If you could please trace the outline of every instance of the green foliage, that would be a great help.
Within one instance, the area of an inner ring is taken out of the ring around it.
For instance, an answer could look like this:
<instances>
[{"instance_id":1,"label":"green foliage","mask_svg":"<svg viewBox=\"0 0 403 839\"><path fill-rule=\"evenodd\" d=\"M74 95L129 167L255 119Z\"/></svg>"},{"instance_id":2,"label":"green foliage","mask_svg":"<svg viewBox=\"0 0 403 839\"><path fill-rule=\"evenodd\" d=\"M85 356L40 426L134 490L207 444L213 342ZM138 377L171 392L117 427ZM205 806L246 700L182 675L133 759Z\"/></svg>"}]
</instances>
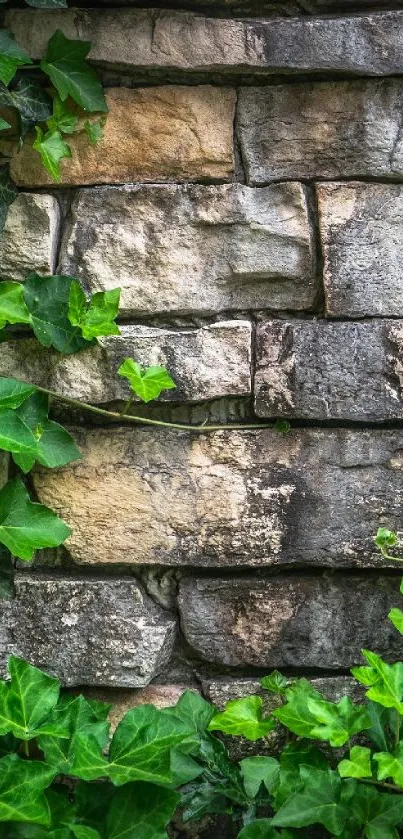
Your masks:
<instances>
[{"instance_id":1,"label":"green foliage","mask_svg":"<svg viewBox=\"0 0 403 839\"><path fill-rule=\"evenodd\" d=\"M115 322L119 310L120 294L119 288L110 291L94 293L88 302L79 281L72 279L70 288L68 308L68 317L71 325L78 328L83 338L88 341L100 336L119 335L120 331Z\"/></svg>"},{"instance_id":2,"label":"green foliage","mask_svg":"<svg viewBox=\"0 0 403 839\"><path fill-rule=\"evenodd\" d=\"M30 57L21 49L15 40L13 35L8 29L0 29L0 80L4 85L8 85L14 77L19 66L28 64L32 64Z\"/></svg>"},{"instance_id":3,"label":"green foliage","mask_svg":"<svg viewBox=\"0 0 403 839\"><path fill-rule=\"evenodd\" d=\"M222 733L242 736L251 741L255 741L267 735L275 727L275 723L271 717L263 718L263 700L258 696L250 696L245 698L236 700L229 701L226 705L224 711L214 716L209 725L209 730L221 731Z\"/></svg>"},{"instance_id":4,"label":"green foliage","mask_svg":"<svg viewBox=\"0 0 403 839\"><path fill-rule=\"evenodd\" d=\"M125 378L129 381L133 394L139 397L143 402L147 403L158 397L164 390L177 388L175 383L165 368L158 366L152 366L144 369L136 362L128 358L123 363L118 370L118 374Z\"/></svg>"},{"instance_id":5,"label":"green foliage","mask_svg":"<svg viewBox=\"0 0 403 839\"><path fill-rule=\"evenodd\" d=\"M43 505L31 502L27 491L22 481L18 478L9 481L0 492L0 542L7 547L12 555L23 560L31 560L36 549L56 547L63 543L71 533L70 528L53 512Z\"/></svg>"},{"instance_id":6,"label":"green foliage","mask_svg":"<svg viewBox=\"0 0 403 839\"><path fill-rule=\"evenodd\" d=\"M102 87L94 70L87 64L86 60L91 48L91 43L69 39L58 29L49 41L45 57L41 62L41 69L49 76L63 103L70 96L83 110L93 112L107 112L107 107Z\"/></svg>"},{"instance_id":7,"label":"green foliage","mask_svg":"<svg viewBox=\"0 0 403 839\"><path fill-rule=\"evenodd\" d=\"M40 154L42 162L46 170L51 174L52 178L56 181L60 181L60 161L65 158L71 158L72 155L70 147L64 140L59 131L49 132L44 133L40 126L36 126L36 138L33 144L33 148Z\"/></svg>"}]
</instances>

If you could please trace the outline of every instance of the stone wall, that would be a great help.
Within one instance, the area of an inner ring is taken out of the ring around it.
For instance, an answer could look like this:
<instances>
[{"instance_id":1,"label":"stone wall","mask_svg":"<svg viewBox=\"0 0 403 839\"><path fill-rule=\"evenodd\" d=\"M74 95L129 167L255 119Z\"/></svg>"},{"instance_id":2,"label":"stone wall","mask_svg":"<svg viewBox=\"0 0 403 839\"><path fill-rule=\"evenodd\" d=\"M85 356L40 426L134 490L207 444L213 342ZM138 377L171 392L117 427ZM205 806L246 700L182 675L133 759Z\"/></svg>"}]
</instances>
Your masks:
<instances>
[{"instance_id":1,"label":"stone wall","mask_svg":"<svg viewBox=\"0 0 403 839\"><path fill-rule=\"evenodd\" d=\"M166 365L179 385L142 414L191 424L261 422L260 429L205 432L91 425L87 418L54 408L73 428L84 458L61 470L34 472L32 489L72 524L73 534L62 551L40 553L31 567L17 567L14 601L0 600L0 661L12 650L60 676L66 684L109 691L123 706L141 701L170 702L188 683L218 702L255 688L258 677L274 667L315 675L330 695L345 687L348 668L360 661L361 646L400 656L402 641L385 619L390 606L398 602L397 565L382 563L371 539L378 526L401 528L403 447L403 12L360 0L339 2L167 2L148 9L133 7L58 11L11 10L2 17L29 53L38 57L46 40L58 26L69 36L93 40L92 59L105 81L110 111L101 145L93 149L82 136L74 139L73 159L63 164L61 186L52 184L29 145L13 158L12 173L21 189L0 239L0 279L23 279L28 270L76 274L90 292L122 286L122 336L102 339L98 347L68 358L44 350L24 335L0 347L0 375L23 377L97 405L117 405L129 395L115 371L124 357ZM290 418L293 428L285 437L264 426L275 418Z\"/></svg>"}]
</instances>

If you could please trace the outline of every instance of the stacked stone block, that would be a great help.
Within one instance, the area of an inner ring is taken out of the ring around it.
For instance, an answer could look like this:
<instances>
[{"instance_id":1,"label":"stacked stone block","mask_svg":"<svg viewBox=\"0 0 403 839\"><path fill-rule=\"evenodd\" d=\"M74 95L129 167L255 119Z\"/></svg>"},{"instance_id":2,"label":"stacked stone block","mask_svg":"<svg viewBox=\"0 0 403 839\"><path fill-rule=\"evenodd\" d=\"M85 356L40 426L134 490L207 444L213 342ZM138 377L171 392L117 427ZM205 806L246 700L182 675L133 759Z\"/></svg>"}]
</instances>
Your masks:
<instances>
[{"instance_id":1,"label":"stacked stone block","mask_svg":"<svg viewBox=\"0 0 403 839\"><path fill-rule=\"evenodd\" d=\"M216 703L255 689L258 675L275 667L322 675L320 685L329 696L351 687L345 675L366 646L392 657L402 655L401 639L385 619L390 606L398 603L397 564L381 562L372 540L379 525L401 530L403 490L403 12L362 2L241 3L205 3L170 3L164 9L123 8L55 11L13 10L3 13L4 23L34 58L55 29L93 42L91 58L105 81L110 111L101 145L94 149L81 135L73 140L73 159L63 163L61 184L52 184L29 143L12 159L12 174L21 189L0 239L0 279L22 280L29 270L77 275L89 292L122 286L121 336L102 339L97 347L68 358L42 349L27 334L1 345L0 375L21 377L95 405L119 406L129 393L115 372L124 357L167 366L179 386L152 408L135 405L135 412L194 423L213 417L229 428L208 432L90 424L88 417L66 414L84 458L60 470L36 469L31 480L38 498L58 511L74 530L62 551L39 553L32 568L18 566L14 599L0 601L1 664L11 650L60 676L66 684L111 689L124 706L140 701L172 702L185 685L197 686ZM275 418L291 419L292 430L284 437L266 426ZM252 431L230 428L238 417L263 426ZM1 457L1 480L6 480L7 460Z\"/></svg>"}]
</instances>

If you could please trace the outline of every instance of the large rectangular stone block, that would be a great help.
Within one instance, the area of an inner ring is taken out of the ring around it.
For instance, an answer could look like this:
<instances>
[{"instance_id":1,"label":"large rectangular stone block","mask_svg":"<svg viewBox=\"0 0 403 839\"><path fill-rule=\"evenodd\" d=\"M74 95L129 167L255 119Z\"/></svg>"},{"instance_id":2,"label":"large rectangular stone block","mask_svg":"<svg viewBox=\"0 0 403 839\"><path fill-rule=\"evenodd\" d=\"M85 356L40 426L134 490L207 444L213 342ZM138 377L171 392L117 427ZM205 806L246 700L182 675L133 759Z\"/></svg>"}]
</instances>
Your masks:
<instances>
[{"instance_id":1,"label":"large rectangular stone block","mask_svg":"<svg viewBox=\"0 0 403 839\"><path fill-rule=\"evenodd\" d=\"M378 526L401 529L403 496L402 469L403 431L328 429L296 429L283 436L273 430L201 432L160 431L126 428L72 430L84 458L60 470L36 470L32 477L40 500L58 511L74 530L66 545L74 561L80 564L153 564L201 566L257 567L291 564L356 567L384 564L372 541Z\"/></svg>"},{"instance_id":2,"label":"large rectangular stone block","mask_svg":"<svg viewBox=\"0 0 403 839\"><path fill-rule=\"evenodd\" d=\"M374 649L391 660L401 659L403 651L403 640L386 618L391 606L402 606L398 579L362 576L344 577L337 575L307 577L283 576L268 578L245 577L241 579L221 578L186 578L181 580L179 601L182 629L189 644L207 661L231 667L256 667L260 668L295 667L325 669L345 669L363 662L361 648Z\"/></svg>"},{"instance_id":3,"label":"large rectangular stone block","mask_svg":"<svg viewBox=\"0 0 403 839\"><path fill-rule=\"evenodd\" d=\"M73 158L62 161L60 185L72 186L76 185L146 181L229 180L233 172L233 122L236 92L227 88L207 86L168 86L136 89L110 88L105 92L109 110L102 140L95 146L90 144L84 131L69 138ZM11 162L11 175L19 186L38 187L54 183L42 165L40 158L28 139L21 150L16 152Z\"/></svg>"},{"instance_id":4,"label":"large rectangular stone block","mask_svg":"<svg viewBox=\"0 0 403 839\"><path fill-rule=\"evenodd\" d=\"M166 366L177 385L176 390L164 391L160 397L162 401L187 402L216 399L225 396L248 396L251 392L251 322L234 320L217 322L199 329L169 330L138 325L121 327L121 335L101 338L98 345L77 354L65 356L41 347L35 339L17 339L2 344L0 356L0 376L19 378L54 390L64 396L92 403L105 403L117 400L127 400L131 394L128 382L117 374L117 370L126 357L132 358L143 366L158 365Z\"/></svg>"},{"instance_id":5,"label":"large rectangular stone block","mask_svg":"<svg viewBox=\"0 0 403 839\"><path fill-rule=\"evenodd\" d=\"M401 316L403 311L403 281L401 267L403 260L403 186L399 184L352 183L339 183L321 184L317 186L320 231L324 258L324 274L326 309L328 316Z\"/></svg>"},{"instance_id":6,"label":"large rectangular stone block","mask_svg":"<svg viewBox=\"0 0 403 839\"><path fill-rule=\"evenodd\" d=\"M84 578L49 576L20 572L15 576L15 600L0 600L0 612L1 668L4 674L7 655L12 654L22 656L34 664L57 676L67 685L106 685L128 687L141 687L148 684L168 662L174 644L176 625L173 617L149 598L134 579Z\"/></svg>"},{"instance_id":7,"label":"large rectangular stone block","mask_svg":"<svg viewBox=\"0 0 403 839\"><path fill-rule=\"evenodd\" d=\"M375 177L396 178L403 175L403 140L400 136L401 116L403 105L403 79L312 82L241 89L239 96L238 117L238 131L248 182L252 184L263 184L271 180L288 179Z\"/></svg>"},{"instance_id":8,"label":"large rectangular stone block","mask_svg":"<svg viewBox=\"0 0 403 839\"><path fill-rule=\"evenodd\" d=\"M72 206L71 227L63 242L61 253L61 271L80 275L92 291L122 286L122 315L133 315L179 313L213 313L217 311L268 308L305 309L313 305L317 292L312 241L305 188L299 184L289 183L256 190L241 185L201 186L134 186L80 191Z\"/></svg>"},{"instance_id":9,"label":"large rectangular stone block","mask_svg":"<svg viewBox=\"0 0 403 839\"><path fill-rule=\"evenodd\" d=\"M403 59L402 12L396 11L373 15L326 18L278 18L270 21L211 18L182 11L167 10L129 9L122 8L117 11L93 9L54 11L12 10L5 13L5 25L14 32L17 40L32 58L39 59L45 54L47 41L58 27L70 38L78 38L92 42L91 60L104 66L129 72L207 72L226 77L234 75L332 71L378 75L402 73Z\"/></svg>"},{"instance_id":10,"label":"large rectangular stone block","mask_svg":"<svg viewBox=\"0 0 403 839\"><path fill-rule=\"evenodd\" d=\"M362 421L378 422L403 418L403 320L373 320L367 321L339 322L296 320L273 320L259 324L257 330L256 367L254 382L256 414L261 417L284 417L304 419Z\"/></svg>"},{"instance_id":11,"label":"large rectangular stone block","mask_svg":"<svg viewBox=\"0 0 403 839\"><path fill-rule=\"evenodd\" d=\"M35 271L41 274L51 274L55 271L59 236L60 211L57 199L53 195L20 193L9 209L4 229L0 234L0 280L23 280L30 272Z\"/></svg>"}]
</instances>

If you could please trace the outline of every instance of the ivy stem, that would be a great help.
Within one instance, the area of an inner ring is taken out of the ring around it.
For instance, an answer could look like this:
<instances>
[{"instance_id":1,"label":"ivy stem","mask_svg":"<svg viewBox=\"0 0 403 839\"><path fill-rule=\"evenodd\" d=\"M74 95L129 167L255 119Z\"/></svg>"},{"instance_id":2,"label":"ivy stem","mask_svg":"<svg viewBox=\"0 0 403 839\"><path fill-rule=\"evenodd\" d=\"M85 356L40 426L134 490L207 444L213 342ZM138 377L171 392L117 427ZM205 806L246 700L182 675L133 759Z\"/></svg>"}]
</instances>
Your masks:
<instances>
[{"instance_id":1,"label":"ivy stem","mask_svg":"<svg viewBox=\"0 0 403 839\"><path fill-rule=\"evenodd\" d=\"M398 711L396 711L395 735L395 748L397 748L399 744L400 738L400 715Z\"/></svg>"},{"instance_id":2,"label":"ivy stem","mask_svg":"<svg viewBox=\"0 0 403 839\"><path fill-rule=\"evenodd\" d=\"M148 418L109 411L63 395L43 387L36 386L37 390L64 403L85 411L119 422L124 422L176 429L192 431L200 433L222 430L246 430L251 429L274 428L274 423L247 423L243 424L237 423L232 424L202 425L195 425L176 423Z\"/></svg>"},{"instance_id":3,"label":"ivy stem","mask_svg":"<svg viewBox=\"0 0 403 839\"><path fill-rule=\"evenodd\" d=\"M26 757L29 757L30 755L29 746L29 742L27 741L23 741L23 750Z\"/></svg>"},{"instance_id":4,"label":"ivy stem","mask_svg":"<svg viewBox=\"0 0 403 839\"><path fill-rule=\"evenodd\" d=\"M369 783L370 784L375 785L382 788L390 789L400 794L403 794L403 788L391 783L380 781L374 779L364 778L358 778L354 780L356 780L360 783L365 784Z\"/></svg>"}]
</instances>

